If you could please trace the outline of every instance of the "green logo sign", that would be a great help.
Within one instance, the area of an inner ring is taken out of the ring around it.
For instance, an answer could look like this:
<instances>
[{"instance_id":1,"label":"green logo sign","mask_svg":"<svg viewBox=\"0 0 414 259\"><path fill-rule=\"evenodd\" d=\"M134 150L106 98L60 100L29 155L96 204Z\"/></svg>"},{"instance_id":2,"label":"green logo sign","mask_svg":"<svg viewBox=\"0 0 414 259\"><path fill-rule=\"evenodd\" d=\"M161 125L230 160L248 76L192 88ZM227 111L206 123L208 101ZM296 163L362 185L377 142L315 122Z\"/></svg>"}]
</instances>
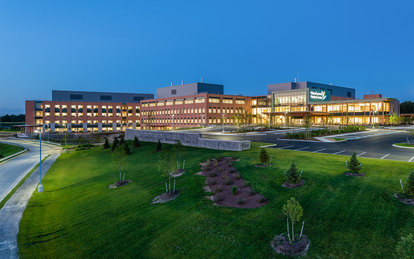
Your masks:
<instances>
[{"instance_id":1,"label":"green logo sign","mask_svg":"<svg viewBox=\"0 0 414 259\"><path fill-rule=\"evenodd\" d=\"M312 102L319 102L330 101L331 99L330 93L328 91L320 89L309 89L309 101Z\"/></svg>"}]
</instances>

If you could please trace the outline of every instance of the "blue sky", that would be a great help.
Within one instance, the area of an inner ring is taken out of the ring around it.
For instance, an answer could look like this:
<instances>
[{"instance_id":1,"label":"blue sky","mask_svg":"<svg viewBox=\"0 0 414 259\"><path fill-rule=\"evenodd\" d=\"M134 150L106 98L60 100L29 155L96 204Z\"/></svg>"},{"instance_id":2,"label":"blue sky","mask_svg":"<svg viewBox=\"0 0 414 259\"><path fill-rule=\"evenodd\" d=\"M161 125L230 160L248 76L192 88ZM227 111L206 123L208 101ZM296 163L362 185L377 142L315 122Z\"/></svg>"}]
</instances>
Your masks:
<instances>
[{"instance_id":1,"label":"blue sky","mask_svg":"<svg viewBox=\"0 0 414 259\"><path fill-rule=\"evenodd\" d=\"M266 94L267 84L291 81L297 76L299 81L312 81L353 87L357 89L357 97L373 92L405 100L414 100L414 28L413 1L238 1L223 1L0 1L0 114L24 112L24 99L51 99L51 89L155 93L156 88L170 85L171 81L176 84L199 81L202 75L205 82L224 84L226 94L256 95Z\"/></svg>"}]
</instances>

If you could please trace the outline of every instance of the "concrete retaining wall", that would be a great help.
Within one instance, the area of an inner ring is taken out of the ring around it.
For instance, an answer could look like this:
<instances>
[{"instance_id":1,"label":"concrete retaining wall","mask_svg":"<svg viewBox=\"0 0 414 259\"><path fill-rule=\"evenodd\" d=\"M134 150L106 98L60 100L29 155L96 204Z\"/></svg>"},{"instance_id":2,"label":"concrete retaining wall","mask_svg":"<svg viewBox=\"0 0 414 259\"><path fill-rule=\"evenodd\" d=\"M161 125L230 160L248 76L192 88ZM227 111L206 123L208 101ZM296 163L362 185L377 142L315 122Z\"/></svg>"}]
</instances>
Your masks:
<instances>
[{"instance_id":1,"label":"concrete retaining wall","mask_svg":"<svg viewBox=\"0 0 414 259\"><path fill-rule=\"evenodd\" d=\"M159 139L163 143L175 144L179 140L184 146L188 146L204 148L219 150L236 151L240 151L250 149L250 141L238 141L222 140L201 138L201 134L199 133L174 132L168 131L159 131L139 130L127 129L125 133L125 140L133 140L136 135L140 141L153 142L158 142Z\"/></svg>"}]
</instances>

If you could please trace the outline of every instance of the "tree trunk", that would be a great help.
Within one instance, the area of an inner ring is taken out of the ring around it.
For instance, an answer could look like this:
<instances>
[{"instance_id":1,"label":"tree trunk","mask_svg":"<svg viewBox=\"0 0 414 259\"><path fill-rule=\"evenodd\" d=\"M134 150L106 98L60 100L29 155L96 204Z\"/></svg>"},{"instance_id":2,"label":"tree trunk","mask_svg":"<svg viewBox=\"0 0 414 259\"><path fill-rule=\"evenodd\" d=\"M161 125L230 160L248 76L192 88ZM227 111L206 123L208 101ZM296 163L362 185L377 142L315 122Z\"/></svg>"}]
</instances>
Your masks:
<instances>
[{"instance_id":1,"label":"tree trunk","mask_svg":"<svg viewBox=\"0 0 414 259\"><path fill-rule=\"evenodd\" d=\"M303 233L303 229L304 227L305 221L303 221L301 230L299 240L301 239Z\"/></svg>"},{"instance_id":2,"label":"tree trunk","mask_svg":"<svg viewBox=\"0 0 414 259\"><path fill-rule=\"evenodd\" d=\"M292 242L290 237L289 230L289 222L287 217L287 232L289 243L291 243Z\"/></svg>"},{"instance_id":3,"label":"tree trunk","mask_svg":"<svg viewBox=\"0 0 414 259\"><path fill-rule=\"evenodd\" d=\"M168 193L168 189L167 182L165 182L166 193Z\"/></svg>"},{"instance_id":4,"label":"tree trunk","mask_svg":"<svg viewBox=\"0 0 414 259\"><path fill-rule=\"evenodd\" d=\"M292 242L295 241L294 227L294 223L292 220Z\"/></svg>"}]
</instances>

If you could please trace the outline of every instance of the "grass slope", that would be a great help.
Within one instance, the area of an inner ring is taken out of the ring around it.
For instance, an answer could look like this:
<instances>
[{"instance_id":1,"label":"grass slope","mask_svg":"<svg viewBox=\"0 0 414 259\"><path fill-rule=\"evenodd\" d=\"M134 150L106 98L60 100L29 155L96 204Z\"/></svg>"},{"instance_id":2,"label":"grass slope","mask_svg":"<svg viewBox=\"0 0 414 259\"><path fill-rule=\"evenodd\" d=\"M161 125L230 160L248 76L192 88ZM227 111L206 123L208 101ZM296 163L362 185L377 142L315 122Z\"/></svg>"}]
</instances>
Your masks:
<instances>
[{"instance_id":1,"label":"grass slope","mask_svg":"<svg viewBox=\"0 0 414 259\"><path fill-rule=\"evenodd\" d=\"M18 152L22 150L23 150L23 148L19 146L12 145L1 143L0 144L0 154L1 154L5 157L6 157L13 154Z\"/></svg>"},{"instance_id":2,"label":"grass slope","mask_svg":"<svg viewBox=\"0 0 414 259\"><path fill-rule=\"evenodd\" d=\"M367 176L354 178L343 176L346 157L286 150L268 149L273 158L274 167L266 168L254 168L260 149L254 143L251 150L240 152L224 152L186 147L185 155L187 172L177 180L177 189L182 193L176 200L160 205L151 204L152 199L165 190L164 181L157 169L158 154L154 152L155 144L143 143L128 159L129 167L126 178L133 180L129 185L116 189L108 189L108 185L114 182L113 175L117 171L113 166L110 152L99 147L89 150L74 152L60 156L44 178L45 193L34 193L22 218L18 238L20 258L89 258L94 257L111 258L115 257L178 258L182 257L197 258L213 257L240 258L263 258L278 257L270 248L270 239L286 230L286 221L281 209L286 200L293 196L302 204L306 223L304 231L312 241L307 258L390 258L401 235L414 231L414 208L401 204L391 196L399 187L399 179L405 177L413 168L413 164L401 162L366 159L361 158ZM200 171L199 163L210 157L235 156L242 160L235 163L243 178L251 184L252 188L269 199L269 204L257 209L234 209L214 206L211 201L204 198L205 194L202 189L204 178L193 174ZM287 169L293 158L299 169L304 169L305 186L298 189L286 189L281 187Z\"/></svg>"}]
</instances>

